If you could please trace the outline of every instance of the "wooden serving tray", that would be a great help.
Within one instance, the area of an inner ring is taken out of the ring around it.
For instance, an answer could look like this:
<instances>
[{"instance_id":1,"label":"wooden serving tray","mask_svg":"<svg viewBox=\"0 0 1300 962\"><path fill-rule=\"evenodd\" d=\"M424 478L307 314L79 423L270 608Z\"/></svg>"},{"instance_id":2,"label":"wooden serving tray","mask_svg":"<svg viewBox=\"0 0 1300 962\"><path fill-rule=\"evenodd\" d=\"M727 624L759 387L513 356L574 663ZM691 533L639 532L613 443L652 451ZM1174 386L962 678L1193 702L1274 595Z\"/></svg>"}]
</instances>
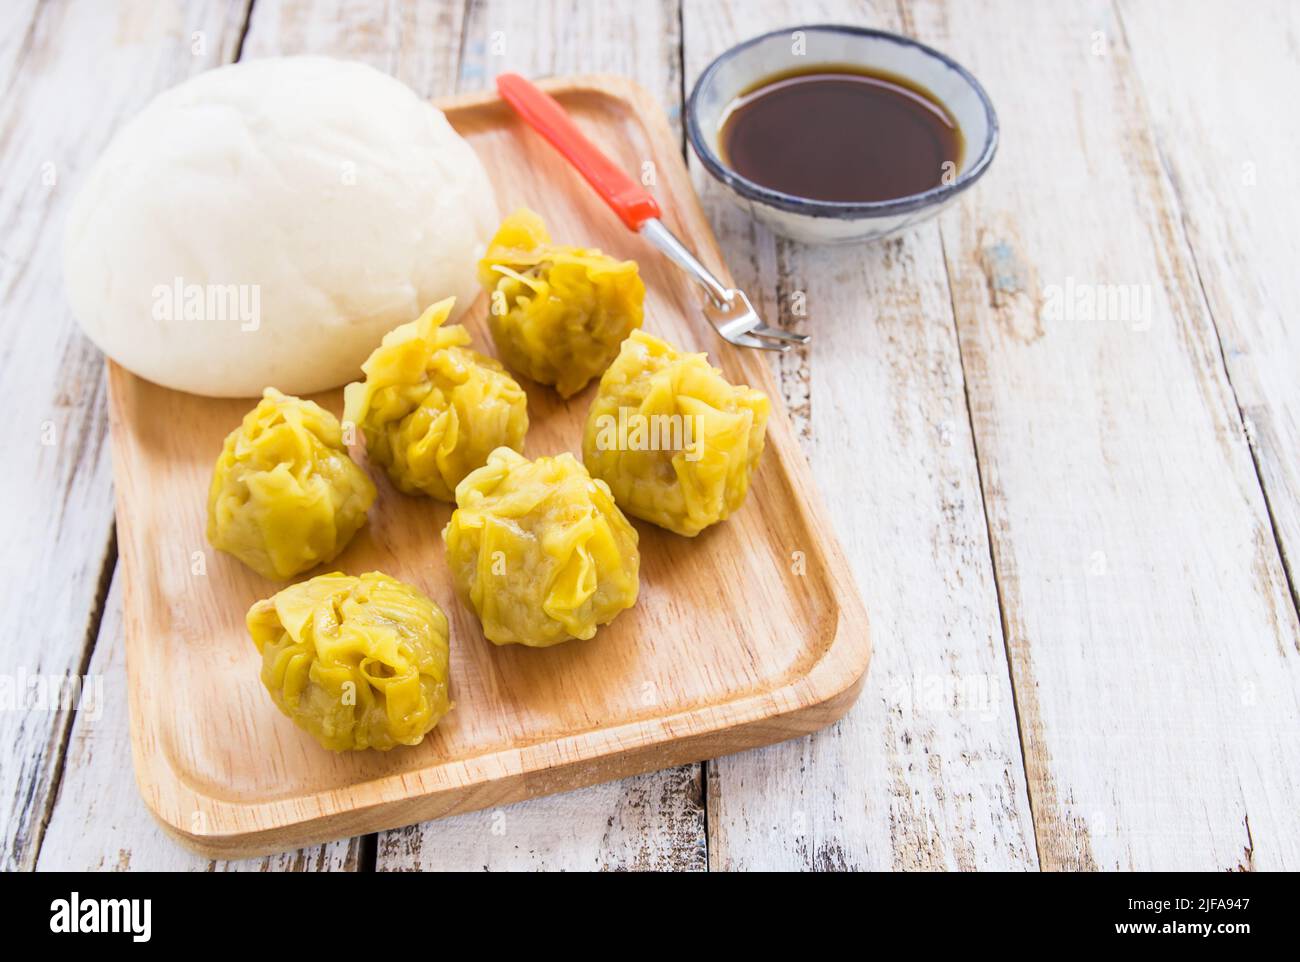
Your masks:
<instances>
[{"instance_id":1,"label":"wooden serving tray","mask_svg":"<svg viewBox=\"0 0 1300 962\"><path fill-rule=\"evenodd\" d=\"M591 639L542 650L490 645L474 616L453 594L440 535L452 506L397 493L380 470L371 470L380 492L367 526L329 569L355 573L378 569L419 587L444 608L450 619L453 710L419 747L338 755L325 750L278 712L259 681L259 658L243 625L248 606L280 588L208 546L205 536L207 486L223 440L254 402L201 398L154 386L108 363L135 768L142 797L167 829L200 852L217 858L261 854L502 804L772 743L821 729L845 713L859 691L871 654L867 616L762 357L722 342L699 312L700 296L686 276L624 227L558 155L490 92L439 104L489 169L503 214L524 203L539 212L560 242L582 243L637 260L647 286L646 329L683 347L706 350L731 380L762 388L774 402L766 448L745 506L729 520L689 541L639 521L642 560L640 602ZM544 82L590 137L631 172L653 160L665 221L720 277L729 278L689 180L677 142L654 98L622 77L594 76ZM529 395L528 456L580 450L582 428L595 385L565 403L551 390L521 379ZM486 298L480 297L464 319L481 351L494 351L485 324ZM314 398L339 415L341 389Z\"/></svg>"}]
</instances>

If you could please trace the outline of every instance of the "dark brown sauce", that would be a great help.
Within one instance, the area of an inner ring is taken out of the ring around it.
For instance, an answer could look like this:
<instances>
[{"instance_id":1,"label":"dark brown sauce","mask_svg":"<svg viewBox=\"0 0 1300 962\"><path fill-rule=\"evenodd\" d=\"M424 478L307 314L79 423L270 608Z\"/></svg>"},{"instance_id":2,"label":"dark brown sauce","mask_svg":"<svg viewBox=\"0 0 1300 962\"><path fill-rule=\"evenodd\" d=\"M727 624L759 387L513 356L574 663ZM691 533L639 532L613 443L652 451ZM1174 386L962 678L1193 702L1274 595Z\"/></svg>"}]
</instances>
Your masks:
<instances>
[{"instance_id":1,"label":"dark brown sauce","mask_svg":"<svg viewBox=\"0 0 1300 962\"><path fill-rule=\"evenodd\" d=\"M719 139L725 164L750 181L787 194L826 201L885 201L920 193L950 181L960 167L965 142L954 120L933 94L902 77L848 66L821 65L768 77L737 98L725 112Z\"/></svg>"}]
</instances>

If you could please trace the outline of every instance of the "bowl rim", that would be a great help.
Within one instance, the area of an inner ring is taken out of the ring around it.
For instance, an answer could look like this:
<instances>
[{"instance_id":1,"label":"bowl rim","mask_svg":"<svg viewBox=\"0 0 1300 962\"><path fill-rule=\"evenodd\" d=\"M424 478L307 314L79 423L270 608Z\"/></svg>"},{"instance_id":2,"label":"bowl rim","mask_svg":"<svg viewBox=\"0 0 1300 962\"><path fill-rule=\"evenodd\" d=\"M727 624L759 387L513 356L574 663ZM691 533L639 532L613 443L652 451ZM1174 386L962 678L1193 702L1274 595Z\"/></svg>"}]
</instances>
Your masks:
<instances>
[{"instance_id":1,"label":"bowl rim","mask_svg":"<svg viewBox=\"0 0 1300 962\"><path fill-rule=\"evenodd\" d=\"M909 37L887 31L854 25L822 23L787 27L766 32L728 48L712 60L696 80L687 102L686 133L692 148L711 175L744 197L787 212L816 217L850 220L884 217L911 212L942 202L968 188L984 174L993 160L1000 139L997 114L986 91L969 70L944 53ZM800 32L842 33L868 37L915 48L955 71L974 91L984 110L988 132L976 160L950 184L942 184L923 192L883 201L832 201L801 197L766 187L744 177L726 165L707 145L701 132L697 111L701 91L723 64L749 48L775 37Z\"/></svg>"}]
</instances>

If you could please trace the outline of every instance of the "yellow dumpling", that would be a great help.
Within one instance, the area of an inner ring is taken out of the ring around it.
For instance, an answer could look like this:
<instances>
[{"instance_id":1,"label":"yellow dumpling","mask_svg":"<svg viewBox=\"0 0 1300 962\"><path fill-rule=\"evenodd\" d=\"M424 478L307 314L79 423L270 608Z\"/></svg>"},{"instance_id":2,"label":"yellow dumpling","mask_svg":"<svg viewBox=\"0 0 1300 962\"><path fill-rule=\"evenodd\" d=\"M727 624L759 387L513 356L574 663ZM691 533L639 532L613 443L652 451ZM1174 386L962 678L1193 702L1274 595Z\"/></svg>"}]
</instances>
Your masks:
<instances>
[{"instance_id":1,"label":"yellow dumpling","mask_svg":"<svg viewBox=\"0 0 1300 962\"><path fill-rule=\"evenodd\" d=\"M640 330L625 340L619 355L606 372L590 409L584 436L583 460L593 476L606 482L620 507L627 513L685 536L694 536L706 527L726 518L743 504L752 472L763 449L770 402L762 391L730 384L702 353L689 355Z\"/></svg>"},{"instance_id":2,"label":"yellow dumpling","mask_svg":"<svg viewBox=\"0 0 1300 962\"><path fill-rule=\"evenodd\" d=\"M262 658L261 680L281 711L328 749L339 751L373 748L386 751L398 745L417 745L450 709L448 622L441 608L417 589L376 571L356 577L334 572L289 587L249 608L247 627Z\"/></svg>"},{"instance_id":3,"label":"yellow dumpling","mask_svg":"<svg viewBox=\"0 0 1300 962\"><path fill-rule=\"evenodd\" d=\"M363 524L377 493L373 482L349 456L343 444L340 421L316 404L267 389L260 402L226 439L215 467L209 493L207 536L213 547L231 554L268 579L285 580L337 556Z\"/></svg>"},{"instance_id":4,"label":"yellow dumpling","mask_svg":"<svg viewBox=\"0 0 1300 962\"><path fill-rule=\"evenodd\" d=\"M489 295L489 325L499 354L509 367L540 383L554 385L562 397L570 397L603 372L617 353L622 340L642 323L645 288L634 261L619 261L597 250L553 245L541 218L531 210L520 209L503 221L479 265L479 279Z\"/></svg>"},{"instance_id":5,"label":"yellow dumpling","mask_svg":"<svg viewBox=\"0 0 1300 962\"><path fill-rule=\"evenodd\" d=\"M638 535L615 504L606 485L593 479L570 453L529 461L506 447L493 452L486 466L472 473L457 487L457 508L443 532L450 572L460 597L478 613L486 637L494 643L547 647L573 638L586 639L636 601L639 584Z\"/></svg>"},{"instance_id":6,"label":"yellow dumpling","mask_svg":"<svg viewBox=\"0 0 1300 962\"><path fill-rule=\"evenodd\" d=\"M528 425L526 394L497 362L468 348L470 336L462 325L443 326L455 301L452 297L432 305L420 318L390 331L362 367L366 380L349 384L345 390L345 419L363 429L369 458L384 467L397 488L409 494L422 493L441 500L453 501L456 485L468 474L485 463L489 454L500 445L521 450Z\"/></svg>"}]
</instances>

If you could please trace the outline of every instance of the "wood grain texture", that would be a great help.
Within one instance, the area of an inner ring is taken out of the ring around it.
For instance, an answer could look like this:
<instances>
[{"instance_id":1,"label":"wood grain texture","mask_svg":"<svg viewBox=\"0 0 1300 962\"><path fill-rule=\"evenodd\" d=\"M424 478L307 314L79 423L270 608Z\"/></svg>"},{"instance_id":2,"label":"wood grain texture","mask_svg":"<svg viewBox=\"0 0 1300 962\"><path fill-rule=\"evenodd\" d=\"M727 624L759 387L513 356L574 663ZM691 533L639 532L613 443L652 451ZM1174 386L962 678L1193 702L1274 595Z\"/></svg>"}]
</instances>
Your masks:
<instances>
[{"instance_id":1,"label":"wood grain texture","mask_svg":"<svg viewBox=\"0 0 1300 962\"><path fill-rule=\"evenodd\" d=\"M1296 866L1300 855L1297 620L1240 417L1119 23L1110 4L926 3L908 7L911 30L970 66L1004 110L1002 146L993 171L941 224L962 350L1042 864L1049 869L1213 869Z\"/></svg>"},{"instance_id":2,"label":"wood grain texture","mask_svg":"<svg viewBox=\"0 0 1300 962\"><path fill-rule=\"evenodd\" d=\"M1159 2L1121 4L1119 21L1139 77L1163 171L1170 180L1194 264L1217 334L1234 394L1263 485L1296 603L1300 561L1300 332L1293 321L1300 315L1300 199L1294 174L1297 138L1287 127L1279 101L1300 84L1300 6L1273 1L1225 25L1217 14L1223 7L1201 0L1190 4Z\"/></svg>"},{"instance_id":3,"label":"wood grain texture","mask_svg":"<svg viewBox=\"0 0 1300 962\"><path fill-rule=\"evenodd\" d=\"M355 871L359 865L360 839L353 839L271 857L233 862L209 860L187 850L170 838L148 812L132 777L127 705L128 697L120 577L114 579L99 637L87 671L95 697L76 717L69 744L58 799L41 847L37 870L45 871Z\"/></svg>"},{"instance_id":4,"label":"wood grain texture","mask_svg":"<svg viewBox=\"0 0 1300 962\"><path fill-rule=\"evenodd\" d=\"M73 786L60 793L42 849L41 867L84 867L205 870L231 868L253 868L283 870L356 870L361 841L334 843L264 859L233 863L206 860L176 845L147 814L133 779L120 777L129 768L129 733L124 712L113 724L98 726L87 736L80 725L73 732L73 749L78 738L92 738L98 752L76 751L64 764L63 784ZM331 4L331 8L293 19L292 11L280 11L274 2L258 3L258 29L249 31L242 44L242 56L275 54L275 38L283 31L306 27L315 32L319 52L328 52L330 45L350 41L355 45L344 54L361 60L367 44L355 42L369 35L364 28L371 4ZM413 32L440 27L437 16L453 14L460 5L437 4L399 5L400 27ZM122 635L108 630L121 624L121 591L109 594L99 638L105 645L122 647ZM232 4L228 10L230 27L222 59L232 58L248 13L245 4ZM276 19L277 11L292 22L287 26ZM105 657L97 642L95 663ZM453 23L452 49L460 28ZM112 767L98 763L103 758L113 759ZM114 660L108 677L120 669ZM92 769L90 775L80 771L82 764ZM109 658L120 659L120 652L110 652Z\"/></svg>"},{"instance_id":5,"label":"wood grain texture","mask_svg":"<svg viewBox=\"0 0 1300 962\"><path fill-rule=\"evenodd\" d=\"M76 186L115 129L158 90L232 56L243 14L238 6L200 1L184 7L138 2L115 4L65 2L42 4L24 27L24 4L6 4L4 41L0 48L0 75L12 76L0 104L0 218L4 238L0 266L0 319L4 341L0 369L8 406L0 434L7 461L0 485L0 539L12 553L0 583L0 611L5 612L4 676L15 681L36 676L57 680L80 674L97 626L111 560L112 500L102 359L73 323L63 295L60 247L64 214ZM0 712L0 831L3 835L3 868L28 868L34 863L44 821L48 816L72 714L65 709Z\"/></svg>"},{"instance_id":6,"label":"wood grain texture","mask_svg":"<svg viewBox=\"0 0 1300 962\"><path fill-rule=\"evenodd\" d=\"M690 764L542 798L380 833L375 866L381 871L703 871L707 866L700 764Z\"/></svg>"},{"instance_id":7,"label":"wood grain texture","mask_svg":"<svg viewBox=\"0 0 1300 962\"><path fill-rule=\"evenodd\" d=\"M10 90L15 74L31 51L38 20L39 0L17 0L0 6L0 89Z\"/></svg>"},{"instance_id":8,"label":"wood grain texture","mask_svg":"<svg viewBox=\"0 0 1300 962\"><path fill-rule=\"evenodd\" d=\"M675 0L629 3L574 3L569 0L474 0L469 9L460 64L459 90L468 91L492 88L496 74L511 70L533 77L609 73L631 78L654 97L676 130L680 113L680 54L679 9Z\"/></svg>"},{"instance_id":9,"label":"wood grain texture","mask_svg":"<svg viewBox=\"0 0 1300 962\"><path fill-rule=\"evenodd\" d=\"M364 62L398 78L425 97L444 96L455 92L467 3L444 0L257 0L251 12L241 60L272 56L320 55Z\"/></svg>"},{"instance_id":10,"label":"wood grain texture","mask_svg":"<svg viewBox=\"0 0 1300 962\"><path fill-rule=\"evenodd\" d=\"M777 362L782 389L869 607L878 644L866 690L858 705L832 729L804 739L708 763L710 865L720 869L1011 869L1035 867L1036 856L949 293L937 227L931 223L883 245L814 248L774 237L730 205L697 162L693 177L735 273L770 322L813 334L812 347ZM817 3L793 13L785 3L686 3L683 16L688 87L714 56L739 40L796 22L845 22L897 30L893 4Z\"/></svg>"},{"instance_id":11,"label":"wood grain texture","mask_svg":"<svg viewBox=\"0 0 1300 962\"><path fill-rule=\"evenodd\" d=\"M638 605L601 630L595 641L539 651L486 644L475 615L454 599L438 532L451 514L446 504L398 495L384 478L366 529L332 565L343 571L381 570L417 586L444 607L451 621L454 710L419 747L384 753L329 754L280 715L260 685L258 660L243 623L249 605L277 588L229 557L205 550L205 504L214 453L251 402L201 398L153 386L110 364L110 402L136 769L147 804L176 835L214 857L254 854L501 804L661 768L814 731L837 719L855 699L870 652L866 615L777 398L764 453L743 510L693 540L640 524L641 584ZM446 106L448 118L483 160L503 209L534 205L557 237L572 237L640 262L650 329L677 344L705 347L730 380L773 391L769 373L756 354L723 343L704 318L691 280L626 231L560 156L519 122L494 93L467 95ZM601 75L546 84L593 141L627 168L654 162L665 222L725 276L669 127L651 98L620 77ZM577 450L595 384L568 401L533 385L526 455ZM463 319L479 346L490 345L482 296ZM330 410L341 410L340 390L317 398Z\"/></svg>"},{"instance_id":12,"label":"wood grain texture","mask_svg":"<svg viewBox=\"0 0 1300 962\"><path fill-rule=\"evenodd\" d=\"M521 0L256 0L243 56L314 52L366 60L430 96L485 88L502 68L535 75L603 70L635 77L666 107L678 137L680 89L723 47L769 28L818 21L861 23L912 33L961 59L991 90L1003 120L1003 148L988 177L945 219L878 248L812 249L779 240L735 214L693 169L726 259L769 321L815 334L814 346L774 365L798 441L812 460L881 643L860 704L836 726L814 737L711 762L706 793L696 764L380 835L378 868L697 868L721 868L1022 868L1177 868L1295 868L1298 860L1296 559L1300 517L1295 338L1297 233L1286 93L1296 82L1297 9L1278 1L1241 14L1211 0L1071 5L847 2L534 3ZM3 868L361 868L356 842L241 863L208 862L174 845L147 815L127 768L120 585L107 589L114 556L100 356L75 332L62 297L58 245L65 203L114 128L160 88L231 57L240 40L245 2L14 0L0 5L0 320L5 338L0 370L11 412L0 431L10 465L0 479L6 649L0 674L89 675L104 682L103 714L0 712ZM1044 318L1047 293L1069 281L1095 289L1135 284L1153 300L1143 317ZM1037 825L1031 825L1003 646L1010 645Z\"/></svg>"}]
</instances>

